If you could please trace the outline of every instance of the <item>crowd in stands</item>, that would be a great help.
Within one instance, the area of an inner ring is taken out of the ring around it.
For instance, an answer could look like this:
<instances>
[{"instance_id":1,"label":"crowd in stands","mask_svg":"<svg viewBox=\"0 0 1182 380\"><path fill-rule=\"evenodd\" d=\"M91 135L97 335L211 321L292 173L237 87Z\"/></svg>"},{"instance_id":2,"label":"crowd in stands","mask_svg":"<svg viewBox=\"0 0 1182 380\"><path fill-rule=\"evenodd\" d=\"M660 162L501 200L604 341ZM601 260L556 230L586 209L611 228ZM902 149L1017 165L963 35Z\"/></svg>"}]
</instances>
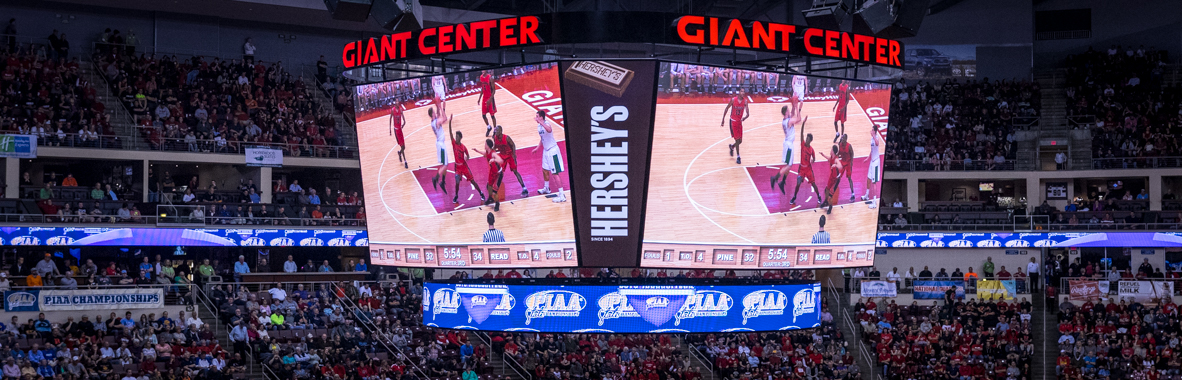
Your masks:
<instances>
[{"instance_id":1,"label":"crowd in stands","mask_svg":"<svg viewBox=\"0 0 1182 380\"><path fill-rule=\"evenodd\" d=\"M115 93L135 118L145 138L153 149L196 152L239 153L252 146L268 146L281 149L289 156L330 157L348 157L341 147L340 132L331 113L323 112L310 97L305 80L288 72L280 61L266 62L254 59L253 52L242 59L224 59L219 58L134 55L123 49L108 49L97 52L93 59Z\"/></svg>"},{"instance_id":2,"label":"crowd in stands","mask_svg":"<svg viewBox=\"0 0 1182 380\"><path fill-rule=\"evenodd\" d=\"M675 345L670 335L578 334L539 334L497 333L491 335L491 345L494 352L503 353L514 360L537 379L553 380L584 379L622 380L627 379L656 380L660 379L677 380L689 380L698 379L702 376L691 364L689 353L684 352Z\"/></svg>"},{"instance_id":3,"label":"crowd in stands","mask_svg":"<svg viewBox=\"0 0 1182 380\"><path fill-rule=\"evenodd\" d=\"M1024 81L990 81L986 78L980 81L974 80L963 83L950 79L943 83L920 82L912 84L901 82L894 87L891 108L891 119L886 152L887 170L1012 170L1015 157L1015 118L1038 116L1040 108L1040 97L1038 84ZM892 164L891 161L915 161L916 165L900 163Z\"/></svg>"},{"instance_id":4,"label":"crowd in stands","mask_svg":"<svg viewBox=\"0 0 1182 380\"><path fill-rule=\"evenodd\" d=\"M1172 297L1156 298L1145 303L1132 299L1115 300L1102 293L1097 301L1090 299L1079 305L1066 300L1060 304L1058 314L1058 355L1055 360L1055 371L1060 379L1165 379L1178 376L1182 367L1178 334L1182 327L1179 323L1178 308ZM1149 274L1151 266L1145 261L1138 270L1135 278L1161 278L1160 268ZM1088 263L1085 269L1072 268L1073 273L1086 275L1093 265ZM1132 277L1128 272L1124 272L1115 279Z\"/></svg>"},{"instance_id":5,"label":"crowd in stands","mask_svg":"<svg viewBox=\"0 0 1182 380\"><path fill-rule=\"evenodd\" d=\"M688 343L702 352L712 361L717 375L724 379L770 379L775 380L798 379L841 379L846 380L861 379L861 371L869 369L859 367L842 334L833 321L833 315L828 312L828 305L822 305L820 328L798 331L726 334L697 334L688 336Z\"/></svg>"},{"instance_id":6,"label":"crowd in stands","mask_svg":"<svg viewBox=\"0 0 1182 380\"><path fill-rule=\"evenodd\" d=\"M272 192L272 200L268 203L262 201L261 192L252 180L241 180L234 190L222 190L214 180L203 186L196 176L192 177L186 186L178 186L169 173L165 173L158 189L175 204L206 206L192 208L190 217L203 218L206 224L242 225L247 224L337 226L353 226L364 225L365 215L364 200L357 191L348 192L338 189L334 191L326 186L322 191L312 188L306 189L300 185L298 179L293 179L291 185L282 180L276 180ZM183 192L177 192L183 187Z\"/></svg>"},{"instance_id":7,"label":"crowd in stands","mask_svg":"<svg viewBox=\"0 0 1182 380\"><path fill-rule=\"evenodd\" d=\"M128 311L120 317L113 311L105 318L97 312L93 319L79 311L79 318L68 317L64 320L48 320L42 312L37 319L30 319L22 324L14 315L10 326L6 326L0 338L6 349L0 351L4 378L22 378L129 379L192 378L227 379L244 378L246 362L240 354L229 355L219 344L212 330L199 319L181 312L174 320L165 310L158 315L153 312L139 314L138 318Z\"/></svg>"},{"instance_id":8,"label":"crowd in stands","mask_svg":"<svg viewBox=\"0 0 1182 380\"><path fill-rule=\"evenodd\" d=\"M114 285L139 286L164 286L167 294L182 296L189 293L190 275L197 269L186 263L167 259L162 260L160 255L156 255L153 262L146 255L139 262L127 262L120 260L113 260L100 265L90 258L80 265L72 259L57 260L49 253L44 253L43 257L31 264L25 261L25 257L17 255L14 262L4 271L0 272L0 291L8 290L15 286L34 287L54 287L62 289L77 289L81 287L100 287ZM185 297L177 297L178 302L187 303ZM136 250L137 257L141 252Z\"/></svg>"},{"instance_id":9,"label":"crowd in stands","mask_svg":"<svg viewBox=\"0 0 1182 380\"><path fill-rule=\"evenodd\" d=\"M39 145L49 146L118 148L121 143L111 128L109 116L104 113L106 105L97 100L95 88L81 76L78 57L70 58L44 45L26 44L14 44L6 51L0 52L0 133L36 135Z\"/></svg>"},{"instance_id":10,"label":"crowd in stands","mask_svg":"<svg viewBox=\"0 0 1182 380\"><path fill-rule=\"evenodd\" d=\"M422 312L421 288L400 283L388 288L371 288L366 282L358 286L343 282L336 284L321 284L313 288L300 284L277 284L258 291L248 291L246 286L227 287L215 284L207 294L210 300L218 309L220 321L230 326L229 338L237 354L252 355L280 378L317 379L370 378L417 379L421 376L458 378L463 372L478 371L486 375L491 368L481 358L462 332L430 330L419 325L421 318L414 314Z\"/></svg>"},{"instance_id":11,"label":"crowd in stands","mask_svg":"<svg viewBox=\"0 0 1182 380\"><path fill-rule=\"evenodd\" d=\"M1094 116L1094 125L1089 119L1075 127L1091 127L1093 158L1102 159L1095 162L1097 168L1153 167L1153 157L1182 157L1182 142L1178 137L1182 132L1182 121L1178 114L1182 93L1176 87L1162 88L1161 80L1168 58L1167 51L1141 45L1137 48L1115 45L1105 50L1089 49L1085 52L1067 57L1065 64L1066 69L1068 113L1072 116Z\"/></svg>"},{"instance_id":12,"label":"crowd in stands","mask_svg":"<svg viewBox=\"0 0 1182 380\"><path fill-rule=\"evenodd\" d=\"M1024 298L1011 301L997 300L993 301L956 299L954 291L949 291L943 304L921 305L915 300L909 305L898 305L892 300L883 299L884 305L878 305L873 298L864 301L860 299L854 306L864 339L871 347L885 378L889 380L913 379L986 378L1011 380L1030 379L1032 362L1035 347L1032 341L1030 315L1033 305Z\"/></svg>"}]
</instances>

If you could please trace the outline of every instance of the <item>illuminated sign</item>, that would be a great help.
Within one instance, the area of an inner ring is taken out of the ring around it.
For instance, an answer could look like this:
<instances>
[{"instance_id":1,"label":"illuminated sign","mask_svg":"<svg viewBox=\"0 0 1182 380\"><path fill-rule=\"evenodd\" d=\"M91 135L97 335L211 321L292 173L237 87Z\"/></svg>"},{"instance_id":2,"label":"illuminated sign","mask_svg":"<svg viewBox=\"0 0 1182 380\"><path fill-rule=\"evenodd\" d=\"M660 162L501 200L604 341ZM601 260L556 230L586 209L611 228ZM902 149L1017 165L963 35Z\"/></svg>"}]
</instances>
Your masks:
<instances>
[{"instance_id":1,"label":"illuminated sign","mask_svg":"<svg viewBox=\"0 0 1182 380\"><path fill-rule=\"evenodd\" d=\"M819 326L819 284L755 285L738 285L584 286L504 285L427 283L424 292L424 324L444 328L499 331L594 333L641 333L771 331L810 328Z\"/></svg>"},{"instance_id":2,"label":"illuminated sign","mask_svg":"<svg viewBox=\"0 0 1182 380\"><path fill-rule=\"evenodd\" d=\"M342 50L342 60L346 68L393 62L401 60L483 50L560 44L623 43L657 43L715 47L788 53L795 55L834 59L883 66L903 68L903 45L898 41L859 34L763 21L732 19L658 12L560 12L547 14L504 18L433 27L360 40L347 43Z\"/></svg>"}]
</instances>

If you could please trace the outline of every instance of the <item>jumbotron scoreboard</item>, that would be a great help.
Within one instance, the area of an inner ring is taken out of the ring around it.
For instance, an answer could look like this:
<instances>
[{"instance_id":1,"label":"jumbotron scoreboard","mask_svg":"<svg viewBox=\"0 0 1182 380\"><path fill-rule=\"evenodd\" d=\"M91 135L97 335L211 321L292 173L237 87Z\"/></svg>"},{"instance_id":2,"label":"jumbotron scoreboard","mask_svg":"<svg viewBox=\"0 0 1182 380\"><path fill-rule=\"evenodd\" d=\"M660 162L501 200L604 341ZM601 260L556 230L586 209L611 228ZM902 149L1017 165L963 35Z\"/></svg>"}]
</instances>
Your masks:
<instances>
[{"instance_id":1,"label":"jumbotron scoreboard","mask_svg":"<svg viewBox=\"0 0 1182 380\"><path fill-rule=\"evenodd\" d=\"M668 61L600 59L549 61L427 76L356 86L357 120L363 185L373 211L368 215L370 261L380 265L471 268L588 266L747 269L785 269L865 266L872 264L890 95L888 83ZM894 41L796 26L662 14L671 27L652 32L663 42L783 51L890 66L902 47ZM444 54L442 46L467 51L568 41L571 37L555 27L559 22L593 22L567 15L440 27L351 43L343 54L357 66Z\"/></svg>"}]
</instances>

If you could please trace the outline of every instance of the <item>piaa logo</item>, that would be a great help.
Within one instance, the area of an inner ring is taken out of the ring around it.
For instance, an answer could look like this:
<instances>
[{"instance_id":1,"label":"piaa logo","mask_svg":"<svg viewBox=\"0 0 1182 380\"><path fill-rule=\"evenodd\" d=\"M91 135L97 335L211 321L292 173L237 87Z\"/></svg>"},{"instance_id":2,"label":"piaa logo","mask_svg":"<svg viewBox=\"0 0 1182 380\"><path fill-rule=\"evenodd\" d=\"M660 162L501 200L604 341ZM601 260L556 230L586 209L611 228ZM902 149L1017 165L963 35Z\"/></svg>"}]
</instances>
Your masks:
<instances>
[{"instance_id":1,"label":"piaa logo","mask_svg":"<svg viewBox=\"0 0 1182 380\"><path fill-rule=\"evenodd\" d=\"M901 248L912 248L916 247L917 244L913 241L909 240L899 240L892 243L890 247Z\"/></svg>"},{"instance_id":2,"label":"piaa logo","mask_svg":"<svg viewBox=\"0 0 1182 380\"><path fill-rule=\"evenodd\" d=\"M675 325L679 325L681 320L699 317L725 317L733 306L733 298L728 294L719 291L709 290L698 290L682 307L675 316L676 318Z\"/></svg>"},{"instance_id":3,"label":"piaa logo","mask_svg":"<svg viewBox=\"0 0 1182 380\"><path fill-rule=\"evenodd\" d=\"M646 299L646 309L665 308L670 304L670 300L668 298L660 296L654 296Z\"/></svg>"},{"instance_id":4,"label":"piaa logo","mask_svg":"<svg viewBox=\"0 0 1182 380\"><path fill-rule=\"evenodd\" d=\"M11 242L10 241L11 245L40 245L40 239L36 237L32 236L19 236L13 238Z\"/></svg>"},{"instance_id":5,"label":"piaa logo","mask_svg":"<svg viewBox=\"0 0 1182 380\"><path fill-rule=\"evenodd\" d=\"M770 315L783 315L783 311L787 306L787 296L782 292L774 290L760 290L746 295L743 300L743 320L742 324L746 324L749 319L761 316Z\"/></svg>"},{"instance_id":6,"label":"piaa logo","mask_svg":"<svg viewBox=\"0 0 1182 380\"><path fill-rule=\"evenodd\" d=\"M990 248L997 248L1002 246L1002 243L1000 241L993 239L988 239L980 241L976 244L977 247Z\"/></svg>"},{"instance_id":7,"label":"piaa logo","mask_svg":"<svg viewBox=\"0 0 1182 380\"><path fill-rule=\"evenodd\" d=\"M530 324L532 320L547 317L578 317L582 309L586 308L587 302L582 295L569 291L553 290L555 291L544 291L531 294L526 299L526 325Z\"/></svg>"},{"instance_id":8,"label":"piaa logo","mask_svg":"<svg viewBox=\"0 0 1182 380\"><path fill-rule=\"evenodd\" d=\"M598 316L598 325L602 326L607 319L613 319L625 317L639 317L639 315L628 302L626 296L622 295L618 292L611 292L600 297L596 303L599 307Z\"/></svg>"},{"instance_id":9,"label":"piaa logo","mask_svg":"<svg viewBox=\"0 0 1182 380\"><path fill-rule=\"evenodd\" d=\"M319 238L313 237L308 237L310 238L305 238L300 241L300 246L304 247L313 246L324 246L324 240Z\"/></svg>"},{"instance_id":10,"label":"piaa logo","mask_svg":"<svg viewBox=\"0 0 1182 380\"><path fill-rule=\"evenodd\" d=\"M249 237L244 239L240 242L240 246L266 246L267 244L266 240L262 238L258 237Z\"/></svg>"},{"instance_id":11,"label":"piaa logo","mask_svg":"<svg viewBox=\"0 0 1182 380\"><path fill-rule=\"evenodd\" d=\"M815 293L811 290L806 289L797 292L793 298L793 322L795 323L798 316L806 314L816 313L816 304Z\"/></svg>"},{"instance_id":12,"label":"piaa logo","mask_svg":"<svg viewBox=\"0 0 1182 380\"><path fill-rule=\"evenodd\" d=\"M346 247L351 245L348 239L344 238L334 238L328 241L328 246L333 247Z\"/></svg>"},{"instance_id":13,"label":"piaa logo","mask_svg":"<svg viewBox=\"0 0 1182 380\"><path fill-rule=\"evenodd\" d=\"M36 306L37 298L34 294L27 292L14 292L6 298L9 308L28 307Z\"/></svg>"},{"instance_id":14,"label":"piaa logo","mask_svg":"<svg viewBox=\"0 0 1182 380\"><path fill-rule=\"evenodd\" d=\"M72 245L76 241L72 238L67 236L56 236L50 238L46 240L47 245L59 246L64 245Z\"/></svg>"},{"instance_id":15,"label":"piaa logo","mask_svg":"<svg viewBox=\"0 0 1182 380\"><path fill-rule=\"evenodd\" d=\"M957 239L959 240L954 240L948 243L948 247L955 248L969 248L974 247L973 242L963 239Z\"/></svg>"},{"instance_id":16,"label":"piaa logo","mask_svg":"<svg viewBox=\"0 0 1182 380\"><path fill-rule=\"evenodd\" d=\"M454 289L448 288L441 288L434 293L434 305L432 311L433 315L433 319L440 314L456 314L461 306L460 295Z\"/></svg>"},{"instance_id":17,"label":"piaa logo","mask_svg":"<svg viewBox=\"0 0 1182 380\"><path fill-rule=\"evenodd\" d=\"M921 247L930 248L945 247L945 243L940 240L936 240L932 239L934 240L929 240L923 241L920 245Z\"/></svg>"},{"instance_id":18,"label":"piaa logo","mask_svg":"<svg viewBox=\"0 0 1182 380\"><path fill-rule=\"evenodd\" d=\"M354 246L362 247L365 246L367 247L369 245L368 243L368 239L366 238L360 238L362 239L358 239L354 242Z\"/></svg>"},{"instance_id":19,"label":"piaa logo","mask_svg":"<svg viewBox=\"0 0 1182 380\"><path fill-rule=\"evenodd\" d=\"M291 246L295 245L295 241L293 239L286 237L278 237L280 238L275 238L270 241L270 246Z\"/></svg>"},{"instance_id":20,"label":"piaa logo","mask_svg":"<svg viewBox=\"0 0 1182 380\"><path fill-rule=\"evenodd\" d=\"M471 303L474 305L478 305L482 306L487 304L488 301L486 296L482 295L477 295L472 297Z\"/></svg>"}]
</instances>

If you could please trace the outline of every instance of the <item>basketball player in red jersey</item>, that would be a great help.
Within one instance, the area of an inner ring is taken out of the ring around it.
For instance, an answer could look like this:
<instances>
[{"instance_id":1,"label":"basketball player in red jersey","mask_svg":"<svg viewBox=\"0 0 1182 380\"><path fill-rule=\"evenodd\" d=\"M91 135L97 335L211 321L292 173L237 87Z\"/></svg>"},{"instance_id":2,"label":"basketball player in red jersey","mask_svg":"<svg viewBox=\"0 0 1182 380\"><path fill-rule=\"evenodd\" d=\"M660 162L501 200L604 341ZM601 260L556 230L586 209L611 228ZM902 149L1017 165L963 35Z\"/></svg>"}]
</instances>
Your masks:
<instances>
[{"instance_id":1,"label":"basketball player in red jersey","mask_svg":"<svg viewBox=\"0 0 1182 380\"><path fill-rule=\"evenodd\" d=\"M828 181L825 188L825 200L820 204L820 208L828 208L826 212L828 214L832 212L832 209L837 200L835 199L839 192L840 180L840 176L843 169L842 164L838 157L839 153L839 146L833 145L831 151L832 156L828 156L823 153L819 153L830 163L830 171Z\"/></svg>"},{"instance_id":2,"label":"basketball player in red jersey","mask_svg":"<svg viewBox=\"0 0 1182 380\"><path fill-rule=\"evenodd\" d=\"M528 197L529 193L521 175L518 171L517 163L516 148L514 141L508 136L504 134L502 126L496 126L493 133L493 139L496 152L504 163L504 168L513 172L518 180L522 190L522 198Z\"/></svg>"},{"instance_id":3,"label":"basketball player in red jersey","mask_svg":"<svg viewBox=\"0 0 1182 380\"><path fill-rule=\"evenodd\" d=\"M462 143L462 132L453 132L452 125L454 117L449 117L448 126L449 133L452 137L452 142L453 154L455 161L455 194L453 198L453 203L458 203L460 183L462 179L467 179L478 193L483 203L484 195L476 184L474 177L467 163L469 156L468 149Z\"/></svg>"},{"instance_id":4,"label":"basketball player in red jersey","mask_svg":"<svg viewBox=\"0 0 1182 380\"><path fill-rule=\"evenodd\" d=\"M834 141L835 142L845 134L844 129L844 125L847 119L847 107L849 102L850 96L849 81L843 79L840 83L837 89L837 94L838 98L835 104L833 111L835 112L834 123L834 127L836 135ZM840 132L838 127L840 121Z\"/></svg>"},{"instance_id":5,"label":"basketball player in red jersey","mask_svg":"<svg viewBox=\"0 0 1182 380\"><path fill-rule=\"evenodd\" d=\"M390 112L389 133L394 136L399 147L398 156L400 162L404 162L404 168L409 168L408 163L405 157L405 143L403 129L406 122L401 103L396 103L392 108Z\"/></svg>"},{"instance_id":6,"label":"basketball player in red jersey","mask_svg":"<svg viewBox=\"0 0 1182 380\"><path fill-rule=\"evenodd\" d=\"M731 135L734 140L734 144L729 144L728 146L731 156L736 156L736 164L741 164L741 159L740 146L742 142L743 132L743 127L742 122L750 116L745 90L740 88L736 96L729 100L724 112L724 119L720 123L720 127L724 125L726 121L726 116L729 112Z\"/></svg>"},{"instance_id":7,"label":"basketball player in red jersey","mask_svg":"<svg viewBox=\"0 0 1182 380\"><path fill-rule=\"evenodd\" d=\"M492 126L497 125L495 114L496 114L496 106L494 96L496 90L495 79L490 70L484 70L479 78L480 94L477 98L481 108L481 114L483 119L486 124L486 138L492 132ZM492 122L488 123L491 116Z\"/></svg>"},{"instance_id":8,"label":"basketball player in red jersey","mask_svg":"<svg viewBox=\"0 0 1182 380\"><path fill-rule=\"evenodd\" d=\"M487 205L491 203L494 204L494 211L499 211L499 191L503 177L504 162L498 154L495 154L495 144L492 138L486 140L485 149L481 150L473 147L472 150L482 155L486 160L488 164L488 176L486 184L486 188L488 192L488 197L484 199L483 204Z\"/></svg>"},{"instance_id":9,"label":"basketball player in red jersey","mask_svg":"<svg viewBox=\"0 0 1182 380\"><path fill-rule=\"evenodd\" d=\"M800 128L802 137L803 135L800 156L800 164L798 169L799 173L797 177L797 181L793 197L789 203L795 204L802 182L807 180L812 187L813 192L821 196L817 186L812 168L815 157L815 152L811 145L814 136L810 133L805 135L804 125L802 124Z\"/></svg>"},{"instance_id":10,"label":"basketball player in red jersey","mask_svg":"<svg viewBox=\"0 0 1182 380\"><path fill-rule=\"evenodd\" d=\"M850 188L850 200L851 202L855 200L854 189L852 181L852 172L854 156L854 151L851 144L848 141L848 135L842 134L838 143L838 155L842 168L841 174L846 178Z\"/></svg>"}]
</instances>

